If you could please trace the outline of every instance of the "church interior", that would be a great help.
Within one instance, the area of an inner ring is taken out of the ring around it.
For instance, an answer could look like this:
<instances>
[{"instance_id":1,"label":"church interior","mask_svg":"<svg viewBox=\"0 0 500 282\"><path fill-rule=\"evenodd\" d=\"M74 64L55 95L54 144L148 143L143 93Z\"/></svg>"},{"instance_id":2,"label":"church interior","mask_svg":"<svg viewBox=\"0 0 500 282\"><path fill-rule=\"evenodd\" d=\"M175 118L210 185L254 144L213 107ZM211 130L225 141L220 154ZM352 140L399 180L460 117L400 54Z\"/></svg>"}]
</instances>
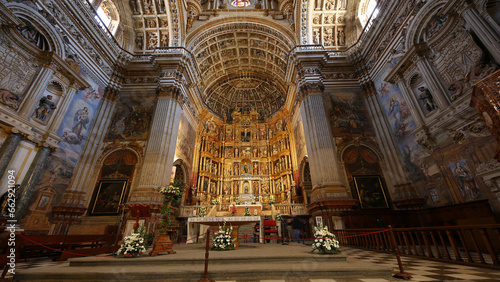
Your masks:
<instances>
[{"instance_id":1,"label":"church interior","mask_svg":"<svg viewBox=\"0 0 500 282\"><path fill-rule=\"evenodd\" d=\"M253 217L300 216L310 229L320 222L332 230L394 227L398 228L449 227L498 224L500 220L500 70L500 1L492 0L163 0L0 0L0 184L3 224L14 218L27 235L75 235L130 234L136 221L153 235L162 217L160 188L181 182L182 197L171 205L171 229L176 243L202 232L188 222L190 218L231 216L234 207L240 216L248 206ZM8 208L9 191L15 191L15 214ZM498 244L498 225L493 239Z\"/></svg>"}]
</instances>

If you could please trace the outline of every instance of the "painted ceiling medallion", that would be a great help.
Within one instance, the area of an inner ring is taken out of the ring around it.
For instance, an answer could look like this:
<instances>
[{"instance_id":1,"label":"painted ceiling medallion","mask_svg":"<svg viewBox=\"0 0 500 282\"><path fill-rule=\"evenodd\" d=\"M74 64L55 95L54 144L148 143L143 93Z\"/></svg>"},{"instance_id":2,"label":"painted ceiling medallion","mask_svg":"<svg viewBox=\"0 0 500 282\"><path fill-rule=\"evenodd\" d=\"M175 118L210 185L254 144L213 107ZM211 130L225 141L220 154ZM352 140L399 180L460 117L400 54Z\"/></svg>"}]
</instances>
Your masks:
<instances>
[{"instance_id":1,"label":"painted ceiling medallion","mask_svg":"<svg viewBox=\"0 0 500 282\"><path fill-rule=\"evenodd\" d=\"M246 7L252 4L250 2L249 0L235 0L231 2L231 5L235 7L240 8Z\"/></svg>"}]
</instances>

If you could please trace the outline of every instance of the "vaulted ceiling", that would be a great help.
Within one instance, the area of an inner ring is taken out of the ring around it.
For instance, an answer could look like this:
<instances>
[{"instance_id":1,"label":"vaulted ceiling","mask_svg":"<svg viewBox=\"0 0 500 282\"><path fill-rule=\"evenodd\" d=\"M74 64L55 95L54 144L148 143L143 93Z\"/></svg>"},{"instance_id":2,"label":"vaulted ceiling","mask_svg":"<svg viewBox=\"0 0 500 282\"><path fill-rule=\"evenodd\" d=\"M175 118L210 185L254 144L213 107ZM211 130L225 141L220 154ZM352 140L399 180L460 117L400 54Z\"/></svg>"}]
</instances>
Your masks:
<instances>
[{"instance_id":1,"label":"vaulted ceiling","mask_svg":"<svg viewBox=\"0 0 500 282\"><path fill-rule=\"evenodd\" d=\"M202 98L206 105L214 112L220 115L225 116L235 110L255 110L263 115L269 115L275 112L284 104L286 92L284 86L284 81L289 51L293 46L291 40L276 30L260 24L237 23L216 26L212 29L218 31L207 30L190 42L188 48L193 54L198 65L205 89Z\"/></svg>"}]
</instances>

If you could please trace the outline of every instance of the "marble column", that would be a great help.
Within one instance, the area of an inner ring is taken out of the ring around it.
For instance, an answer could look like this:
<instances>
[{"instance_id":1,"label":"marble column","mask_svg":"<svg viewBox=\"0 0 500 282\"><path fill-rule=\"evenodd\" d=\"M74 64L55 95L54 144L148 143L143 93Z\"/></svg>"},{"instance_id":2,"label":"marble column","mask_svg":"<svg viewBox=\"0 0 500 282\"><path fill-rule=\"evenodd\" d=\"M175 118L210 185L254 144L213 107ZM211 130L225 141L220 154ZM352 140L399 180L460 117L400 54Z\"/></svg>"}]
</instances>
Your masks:
<instances>
[{"instance_id":1,"label":"marble column","mask_svg":"<svg viewBox=\"0 0 500 282\"><path fill-rule=\"evenodd\" d=\"M160 89L147 145L145 153L143 165L138 187L133 191L130 202L156 202L161 200L156 192L156 188L168 185L170 181L177 138L179 129L182 110L180 103L180 91L176 88L172 86Z\"/></svg>"},{"instance_id":2,"label":"marble column","mask_svg":"<svg viewBox=\"0 0 500 282\"><path fill-rule=\"evenodd\" d=\"M418 56L417 60L416 58L417 67L422 73L423 78L429 89L432 95L432 97L440 109L442 110L446 108L450 105L450 100L448 99L448 95L446 90L443 86L436 72L432 67L427 58L423 56Z\"/></svg>"},{"instance_id":3,"label":"marble column","mask_svg":"<svg viewBox=\"0 0 500 282\"><path fill-rule=\"evenodd\" d=\"M496 62L500 62L500 40L499 42L500 35L488 23L485 18L482 17L479 12L475 7L474 1L466 1L465 5L465 9L462 11L462 15L466 22L470 25L472 30L478 37L496 61Z\"/></svg>"},{"instance_id":4,"label":"marble column","mask_svg":"<svg viewBox=\"0 0 500 282\"><path fill-rule=\"evenodd\" d=\"M4 141L1 147L0 148L0 179L1 179L7 170L11 160L16 150L19 145L22 138L22 134L21 134L14 128L13 128L10 133Z\"/></svg>"},{"instance_id":5,"label":"marble column","mask_svg":"<svg viewBox=\"0 0 500 282\"><path fill-rule=\"evenodd\" d=\"M323 88L322 84L308 85L302 86L301 94L304 98L300 107L300 114L303 120L304 132L310 167L313 189L311 197L312 202L319 201L325 198L347 198L348 196L345 186L341 181L337 160L337 149L334 143L327 115L325 109L322 95L323 93Z\"/></svg>"},{"instance_id":6,"label":"marble column","mask_svg":"<svg viewBox=\"0 0 500 282\"><path fill-rule=\"evenodd\" d=\"M21 184L20 189L18 200L16 204L16 219L19 221L23 216L27 208L35 187L37 185L39 178L42 174L44 165L51 152L52 148L43 144L42 144L36 154Z\"/></svg>"}]
</instances>

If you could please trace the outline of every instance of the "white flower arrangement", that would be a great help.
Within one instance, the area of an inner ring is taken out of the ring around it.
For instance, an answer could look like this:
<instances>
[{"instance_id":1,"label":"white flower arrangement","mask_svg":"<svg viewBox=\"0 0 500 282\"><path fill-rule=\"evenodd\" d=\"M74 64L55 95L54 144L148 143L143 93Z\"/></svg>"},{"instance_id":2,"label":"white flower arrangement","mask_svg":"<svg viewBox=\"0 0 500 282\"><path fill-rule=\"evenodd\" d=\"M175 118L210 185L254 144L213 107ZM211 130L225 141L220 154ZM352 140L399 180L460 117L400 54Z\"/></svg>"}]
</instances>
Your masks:
<instances>
[{"instance_id":1,"label":"white flower arrangement","mask_svg":"<svg viewBox=\"0 0 500 282\"><path fill-rule=\"evenodd\" d=\"M205 217L206 215L206 207L201 207L199 213L199 217Z\"/></svg>"},{"instance_id":2,"label":"white flower arrangement","mask_svg":"<svg viewBox=\"0 0 500 282\"><path fill-rule=\"evenodd\" d=\"M278 221L282 221L283 220L282 216L278 211L275 215L275 220Z\"/></svg>"},{"instance_id":3,"label":"white flower arrangement","mask_svg":"<svg viewBox=\"0 0 500 282\"><path fill-rule=\"evenodd\" d=\"M218 205L219 204L219 200L218 199L214 199L210 202L212 202L212 205Z\"/></svg>"},{"instance_id":4,"label":"white flower arrangement","mask_svg":"<svg viewBox=\"0 0 500 282\"><path fill-rule=\"evenodd\" d=\"M221 251L226 250L231 250L235 248L234 242L236 239L231 237L231 235L233 228L232 226L228 227L226 227L226 222L224 222L223 227L219 226L219 231L214 234L216 234L213 240L212 245L212 249L215 250Z\"/></svg>"},{"instance_id":5,"label":"white flower arrangement","mask_svg":"<svg viewBox=\"0 0 500 282\"><path fill-rule=\"evenodd\" d=\"M170 186L160 187L160 188L159 192L163 194L172 194L179 195L181 192L180 188L172 185L168 185Z\"/></svg>"},{"instance_id":6,"label":"white flower arrangement","mask_svg":"<svg viewBox=\"0 0 500 282\"><path fill-rule=\"evenodd\" d=\"M315 227L315 232L314 237L315 239L312 245L312 251L317 250L321 253L330 253L328 254L340 253L339 242L334 234L328 231L328 229L325 225L324 227Z\"/></svg>"},{"instance_id":7,"label":"white flower arrangement","mask_svg":"<svg viewBox=\"0 0 500 282\"><path fill-rule=\"evenodd\" d=\"M119 255L130 255L135 257L140 255L146 251L146 241L140 231L137 233L133 233L129 236L126 236L122 243L122 244L118 252Z\"/></svg>"}]
</instances>

